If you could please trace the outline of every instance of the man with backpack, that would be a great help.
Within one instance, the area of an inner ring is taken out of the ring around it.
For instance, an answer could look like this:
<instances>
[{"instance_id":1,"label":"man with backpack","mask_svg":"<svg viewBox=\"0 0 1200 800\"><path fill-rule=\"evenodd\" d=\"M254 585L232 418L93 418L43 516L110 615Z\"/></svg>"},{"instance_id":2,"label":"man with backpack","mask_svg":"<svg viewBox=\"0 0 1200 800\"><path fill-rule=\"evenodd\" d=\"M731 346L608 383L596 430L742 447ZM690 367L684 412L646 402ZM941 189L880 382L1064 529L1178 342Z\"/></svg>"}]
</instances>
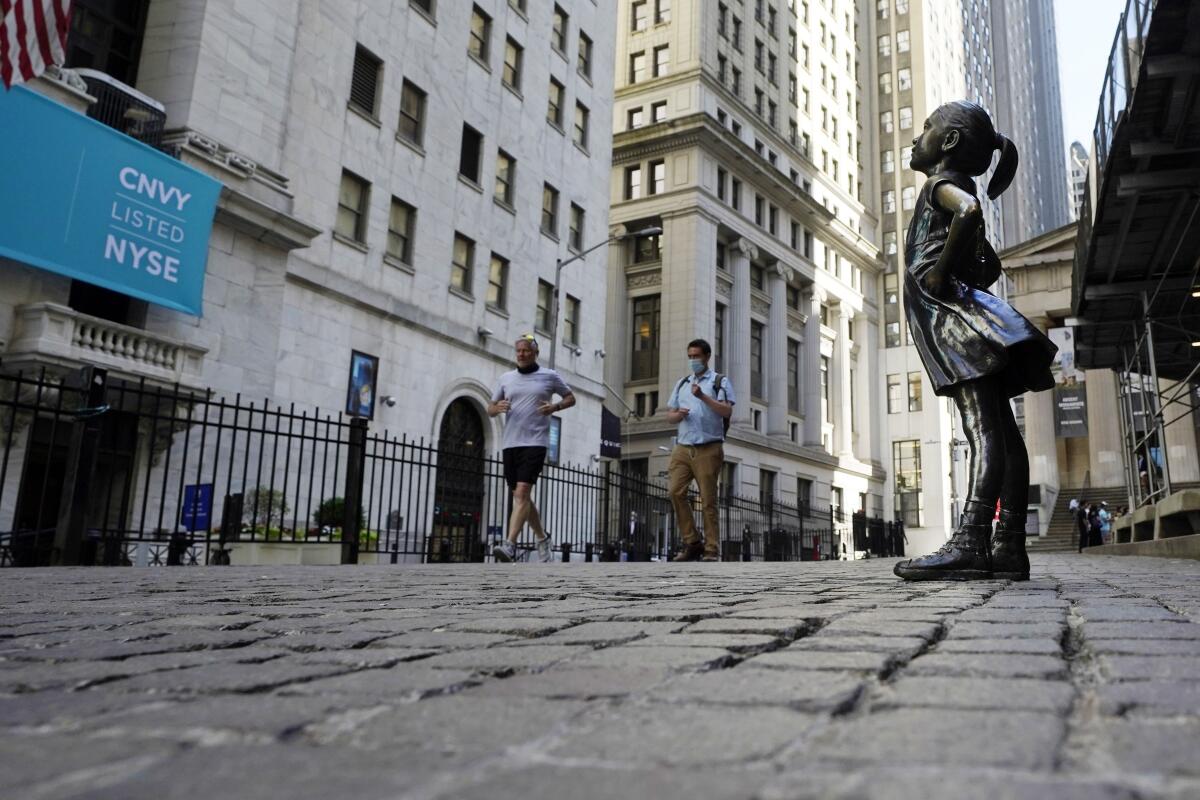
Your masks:
<instances>
[{"instance_id":1,"label":"man with backpack","mask_svg":"<svg viewBox=\"0 0 1200 800\"><path fill-rule=\"evenodd\" d=\"M666 419L679 427L668 470L670 494L684 548L674 557L674 561L719 561L719 527L717 507L717 485L723 462L723 443L736 398L728 378L709 369L711 346L704 339L696 339L689 343L687 350L689 373L677 383L667 404ZM688 496L693 478L698 485L702 503L705 535L703 543L698 535Z\"/></svg>"}]
</instances>

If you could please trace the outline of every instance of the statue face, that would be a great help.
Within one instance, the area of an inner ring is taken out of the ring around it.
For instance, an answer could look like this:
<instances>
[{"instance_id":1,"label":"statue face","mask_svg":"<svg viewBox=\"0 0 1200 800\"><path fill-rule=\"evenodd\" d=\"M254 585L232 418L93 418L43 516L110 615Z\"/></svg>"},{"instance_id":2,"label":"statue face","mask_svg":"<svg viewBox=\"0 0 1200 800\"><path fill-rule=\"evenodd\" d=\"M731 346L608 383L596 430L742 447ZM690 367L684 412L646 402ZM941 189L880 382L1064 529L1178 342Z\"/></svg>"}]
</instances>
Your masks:
<instances>
[{"instance_id":1,"label":"statue face","mask_svg":"<svg viewBox=\"0 0 1200 800\"><path fill-rule=\"evenodd\" d=\"M921 134L913 140L913 145L910 166L914 171L929 174L958 142L959 132L955 129L947 127L940 115L935 113L925 120Z\"/></svg>"}]
</instances>

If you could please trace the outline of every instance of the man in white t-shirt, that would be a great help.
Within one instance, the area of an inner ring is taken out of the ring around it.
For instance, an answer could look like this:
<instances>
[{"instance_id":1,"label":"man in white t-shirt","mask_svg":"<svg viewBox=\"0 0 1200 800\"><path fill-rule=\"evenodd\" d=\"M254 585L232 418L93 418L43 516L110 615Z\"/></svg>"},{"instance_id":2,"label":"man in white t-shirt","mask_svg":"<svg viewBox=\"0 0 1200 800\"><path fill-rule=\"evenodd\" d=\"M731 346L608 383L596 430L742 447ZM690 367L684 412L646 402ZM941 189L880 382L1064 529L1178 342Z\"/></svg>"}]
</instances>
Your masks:
<instances>
[{"instance_id":1,"label":"man in white t-shirt","mask_svg":"<svg viewBox=\"0 0 1200 800\"><path fill-rule=\"evenodd\" d=\"M537 362L539 347L533 335L524 335L515 342L517 368L501 375L486 411L492 418L502 413L506 415L503 438L504 477L513 495L513 507L506 540L492 549L496 561L511 562L516 558L516 542L527 521L537 538L539 561L548 562L552 560L551 542L542 525L539 513L531 498L532 489L543 468L550 437L550 416L575 405L575 398L570 388L555 370L541 367ZM551 402L555 393L561 398L558 402Z\"/></svg>"}]
</instances>

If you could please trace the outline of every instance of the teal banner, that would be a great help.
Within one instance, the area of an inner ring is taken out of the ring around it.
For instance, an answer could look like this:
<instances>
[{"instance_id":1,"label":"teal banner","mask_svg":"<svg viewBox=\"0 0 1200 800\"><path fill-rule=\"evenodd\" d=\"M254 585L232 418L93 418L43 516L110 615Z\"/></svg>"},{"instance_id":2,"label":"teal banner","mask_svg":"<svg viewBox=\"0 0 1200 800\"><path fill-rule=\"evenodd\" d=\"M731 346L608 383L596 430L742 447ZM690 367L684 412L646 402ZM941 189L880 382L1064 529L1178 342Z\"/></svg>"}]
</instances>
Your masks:
<instances>
[{"instance_id":1,"label":"teal banner","mask_svg":"<svg viewBox=\"0 0 1200 800\"><path fill-rule=\"evenodd\" d=\"M191 314L200 316L209 237L222 183L115 130L32 91L19 87L0 93L0 255L21 262Z\"/></svg>"}]
</instances>

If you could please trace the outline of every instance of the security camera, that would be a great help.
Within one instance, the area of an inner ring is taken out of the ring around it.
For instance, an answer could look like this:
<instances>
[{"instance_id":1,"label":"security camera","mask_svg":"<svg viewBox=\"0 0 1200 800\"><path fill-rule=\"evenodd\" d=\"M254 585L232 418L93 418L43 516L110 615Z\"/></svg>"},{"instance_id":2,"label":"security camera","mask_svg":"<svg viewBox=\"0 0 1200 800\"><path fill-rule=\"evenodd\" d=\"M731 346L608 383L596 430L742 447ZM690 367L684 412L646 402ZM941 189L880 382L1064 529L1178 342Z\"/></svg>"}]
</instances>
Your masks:
<instances>
[{"instance_id":1,"label":"security camera","mask_svg":"<svg viewBox=\"0 0 1200 800\"><path fill-rule=\"evenodd\" d=\"M486 339L494 335L494 331L488 327L482 325L477 327L477 334L481 339Z\"/></svg>"},{"instance_id":2,"label":"security camera","mask_svg":"<svg viewBox=\"0 0 1200 800\"><path fill-rule=\"evenodd\" d=\"M383 396L381 399L384 404L389 407L394 407L397 403L397 397L389 395L387 396Z\"/></svg>"},{"instance_id":3,"label":"security camera","mask_svg":"<svg viewBox=\"0 0 1200 800\"><path fill-rule=\"evenodd\" d=\"M602 359L606 357L606 351L603 349L597 349L593 352L595 356Z\"/></svg>"}]
</instances>

